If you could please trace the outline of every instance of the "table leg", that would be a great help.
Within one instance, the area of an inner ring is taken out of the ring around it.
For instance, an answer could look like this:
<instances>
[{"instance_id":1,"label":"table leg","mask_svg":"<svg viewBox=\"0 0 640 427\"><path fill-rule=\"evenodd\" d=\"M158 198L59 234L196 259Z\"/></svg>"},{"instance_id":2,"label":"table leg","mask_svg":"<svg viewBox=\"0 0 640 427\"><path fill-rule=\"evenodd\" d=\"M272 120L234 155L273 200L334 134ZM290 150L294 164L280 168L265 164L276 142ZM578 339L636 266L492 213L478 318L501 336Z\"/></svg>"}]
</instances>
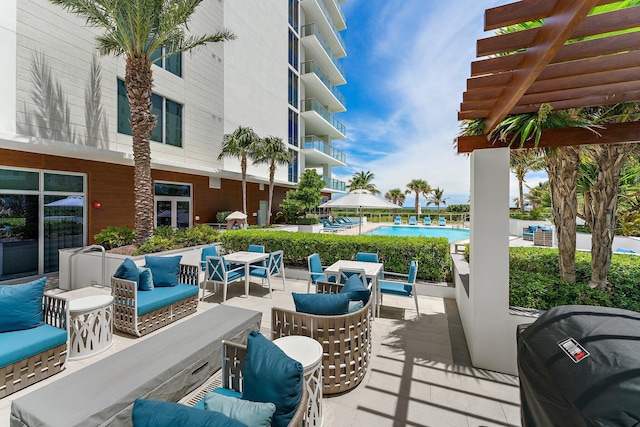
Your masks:
<instances>
[{"instance_id":1,"label":"table leg","mask_svg":"<svg viewBox=\"0 0 640 427\"><path fill-rule=\"evenodd\" d=\"M248 300L249 284L250 282L249 277L250 269L248 261L246 264L245 262L245 296Z\"/></svg>"}]
</instances>

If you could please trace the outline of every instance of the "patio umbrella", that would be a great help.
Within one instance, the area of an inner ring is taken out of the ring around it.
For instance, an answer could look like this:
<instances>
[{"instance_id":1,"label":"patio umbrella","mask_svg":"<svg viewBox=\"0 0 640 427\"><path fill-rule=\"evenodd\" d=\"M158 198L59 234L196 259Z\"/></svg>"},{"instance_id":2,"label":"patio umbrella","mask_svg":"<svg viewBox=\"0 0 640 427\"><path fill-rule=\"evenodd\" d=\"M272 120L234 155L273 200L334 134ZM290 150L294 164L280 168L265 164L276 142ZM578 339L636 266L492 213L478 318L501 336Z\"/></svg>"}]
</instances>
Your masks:
<instances>
[{"instance_id":1,"label":"patio umbrella","mask_svg":"<svg viewBox=\"0 0 640 427\"><path fill-rule=\"evenodd\" d=\"M45 204L45 206L50 207L81 207L84 205L83 196L68 196L68 197L49 203Z\"/></svg>"},{"instance_id":2,"label":"patio umbrella","mask_svg":"<svg viewBox=\"0 0 640 427\"><path fill-rule=\"evenodd\" d=\"M371 194L368 190L360 190L355 190L340 198L332 200L320 205L319 207L324 208L338 207L359 209L360 216L359 229L359 235L361 232L361 227L364 208L382 208L399 209L402 207Z\"/></svg>"}]
</instances>

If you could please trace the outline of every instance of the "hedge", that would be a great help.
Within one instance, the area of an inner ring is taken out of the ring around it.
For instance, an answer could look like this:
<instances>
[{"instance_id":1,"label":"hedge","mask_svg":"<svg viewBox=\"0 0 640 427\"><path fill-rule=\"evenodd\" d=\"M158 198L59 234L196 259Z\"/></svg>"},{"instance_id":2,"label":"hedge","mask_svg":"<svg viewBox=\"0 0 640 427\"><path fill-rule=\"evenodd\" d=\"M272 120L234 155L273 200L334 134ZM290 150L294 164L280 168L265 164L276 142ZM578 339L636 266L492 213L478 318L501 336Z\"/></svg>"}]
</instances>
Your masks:
<instances>
[{"instance_id":1,"label":"hedge","mask_svg":"<svg viewBox=\"0 0 640 427\"><path fill-rule=\"evenodd\" d=\"M451 274L450 247L447 238L368 236L355 236L275 231L241 230L230 230L222 234L220 238L223 247L229 251L246 250L249 244L260 244L265 246L265 250L269 252L282 249L284 253L284 261L286 265L307 268L307 257L315 252L319 254L323 265L329 265L341 259L350 260L355 259L356 252L374 252L378 254L380 262L384 263L384 271L407 274L411 260L418 261L418 279L438 282L450 280Z\"/></svg>"}]
</instances>

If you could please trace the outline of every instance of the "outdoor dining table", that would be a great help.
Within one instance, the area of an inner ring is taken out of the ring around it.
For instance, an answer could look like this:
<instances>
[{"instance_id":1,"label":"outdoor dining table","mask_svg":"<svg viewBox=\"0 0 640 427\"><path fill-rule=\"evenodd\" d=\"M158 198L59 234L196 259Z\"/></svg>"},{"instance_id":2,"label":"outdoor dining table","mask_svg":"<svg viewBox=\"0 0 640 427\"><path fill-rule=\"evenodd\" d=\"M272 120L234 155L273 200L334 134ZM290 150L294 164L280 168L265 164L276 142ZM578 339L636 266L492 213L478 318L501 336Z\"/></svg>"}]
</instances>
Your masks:
<instances>
[{"instance_id":1,"label":"outdoor dining table","mask_svg":"<svg viewBox=\"0 0 640 427\"><path fill-rule=\"evenodd\" d=\"M239 251L225 254L224 258L227 263L234 264L243 264L245 267L245 296L248 297L249 293L250 269L250 265L265 260L269 257L269 253L254 252L244 251Z\"/></svg>"},{"instance_id":2,"label":"outdoor dining table","mask_svg":"<svg viewBox=\"0 0 640 427\"><path fill-rule=\"evenodd\" d=\"M379 310L378 306L380 299L379 283L378 279L382 272L385 264L380 263L345 260L340 260L325 268L325 275L328 277L333 276L338 277L340 269L360 269L364 270L366 277L372 281L373 296L374 316L379 315Z\"/></svg>"}]
</instances>

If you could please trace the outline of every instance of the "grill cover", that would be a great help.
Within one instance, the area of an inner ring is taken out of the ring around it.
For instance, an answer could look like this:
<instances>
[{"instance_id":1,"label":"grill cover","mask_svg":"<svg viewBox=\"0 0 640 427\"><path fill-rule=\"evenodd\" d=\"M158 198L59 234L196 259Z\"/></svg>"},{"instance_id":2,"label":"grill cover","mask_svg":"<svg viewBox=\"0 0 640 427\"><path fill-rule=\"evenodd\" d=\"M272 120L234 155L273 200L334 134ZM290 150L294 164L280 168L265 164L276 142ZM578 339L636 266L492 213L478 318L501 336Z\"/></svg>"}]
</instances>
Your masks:
<instances>
[{"instance_id":1,"label":"grill cover","mask_svg":"<svg viewBox=\"0 0 640 427\"><path fill-rule=\"evenodd\" d=\"M619 309L588 306L559 306L546 312L531 325L521 325L518 329L518 368L520 379L521 415L523 427L542 426L640 426L640 313ZM561 342L567 351L560 347Z\"/></svg>"}]
</instances>

